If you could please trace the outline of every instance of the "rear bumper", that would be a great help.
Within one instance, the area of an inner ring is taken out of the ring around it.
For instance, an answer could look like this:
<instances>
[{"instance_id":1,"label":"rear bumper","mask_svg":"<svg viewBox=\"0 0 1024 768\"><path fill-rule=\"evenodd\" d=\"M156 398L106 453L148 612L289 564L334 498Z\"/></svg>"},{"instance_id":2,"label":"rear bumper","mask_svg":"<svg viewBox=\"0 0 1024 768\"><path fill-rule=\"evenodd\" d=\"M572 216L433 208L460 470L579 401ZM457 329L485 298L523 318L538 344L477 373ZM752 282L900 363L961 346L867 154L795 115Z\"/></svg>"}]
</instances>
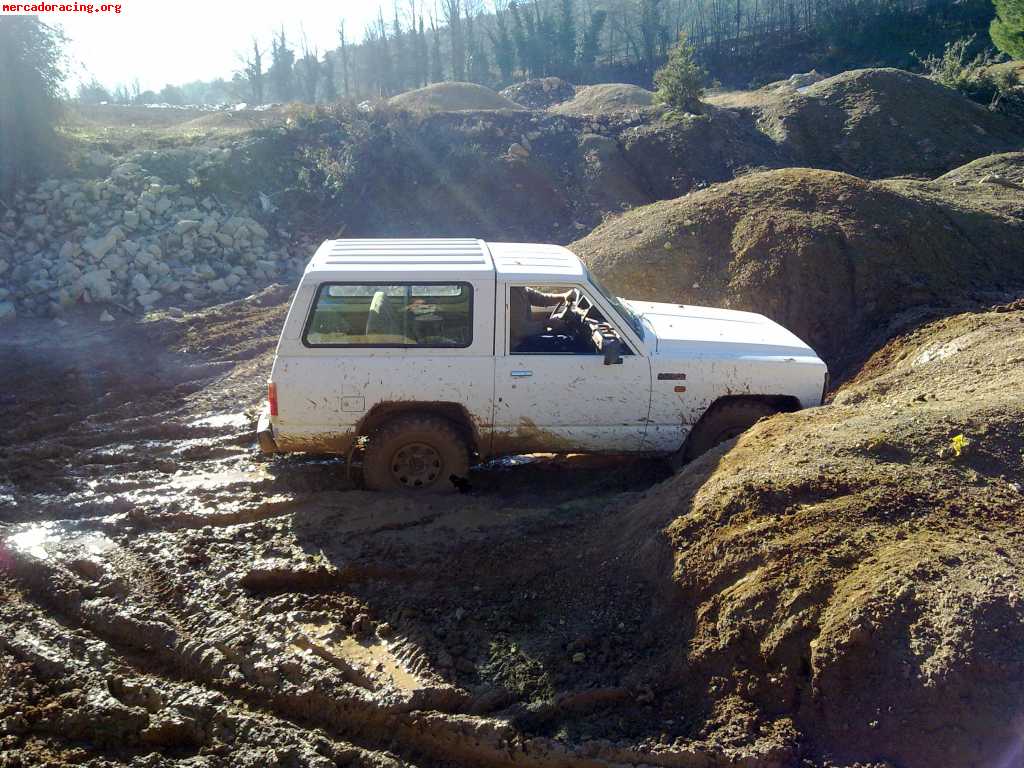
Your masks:
<instances>
[{"instance_id":1,"label":"rear bumper","mask_svg":"<svg viewBox=\"0 0 1024 768\"><path fill-rule=\"evenodd\" d=\"M259 417L257 429L257 437L260 449L265 453L278 453L279 449L274 436L273 429L270 419L269 409L265 406Z\"/></svg>"}]
</instances>

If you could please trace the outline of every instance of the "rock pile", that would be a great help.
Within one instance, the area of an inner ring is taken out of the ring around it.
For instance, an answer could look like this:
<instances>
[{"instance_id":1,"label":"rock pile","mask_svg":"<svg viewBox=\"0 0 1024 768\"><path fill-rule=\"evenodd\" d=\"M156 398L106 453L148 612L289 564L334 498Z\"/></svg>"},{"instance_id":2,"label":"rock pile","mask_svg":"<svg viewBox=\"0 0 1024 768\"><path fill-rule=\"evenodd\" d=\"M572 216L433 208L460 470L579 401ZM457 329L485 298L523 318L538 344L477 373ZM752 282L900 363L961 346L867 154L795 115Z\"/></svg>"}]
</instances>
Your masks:
<instances>
[{"instance_id":1,"label":"rock pile","mask_svg":"<svg viewBox=\"0 0 1024 768\"><path fill-rule=\"evenodd\" d=\"M511 85L500 91L500 95L528 109L545 109L556 104L571 100L576 94L576 87L570 83L558 77L545 77L525 81Z\"/></svg>"},{"instance_id":2,"label":"rock pile","mask_svg":"<svg viewBox=\"0 0 1024 768\"><path fill-rule=\"evenodd\" d=\"M78 303L116 304L129 311L144 310L162 303L195 305L250 293L301 269L303 262L272 246L270 233L257 221L208 197L198 200L178 185L169 185L131 161L114 166L106 179L48 179L33 192L19 195L0 221L0 320L20 316L58 316L69 306Z\"/></svg>"}]
</instances>

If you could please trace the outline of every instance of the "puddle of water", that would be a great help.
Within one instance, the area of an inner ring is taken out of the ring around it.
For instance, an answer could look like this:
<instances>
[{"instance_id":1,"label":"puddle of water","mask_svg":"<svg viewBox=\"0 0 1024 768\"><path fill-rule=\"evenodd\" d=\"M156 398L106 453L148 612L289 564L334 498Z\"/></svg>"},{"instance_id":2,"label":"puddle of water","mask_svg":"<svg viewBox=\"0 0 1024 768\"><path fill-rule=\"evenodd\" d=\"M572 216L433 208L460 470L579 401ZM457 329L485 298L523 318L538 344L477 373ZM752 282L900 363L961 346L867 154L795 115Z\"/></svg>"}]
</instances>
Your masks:
<instances>
[{"instance_id":1,"label":"puddle of water","mask_svg":"<svg viewBox=\"0 0 1024 768\"><path fill-rule=\"evenodd\" d=\"M351 636L344 636L339 639L332 638L334 625L305 624L299 627L308 640L331 656L337 658L370 681L376 686L396 688L404 691L413 691L424 688L424 683L412 673L398 660L385 641L374 639L361 640Z\"/></svg>"},{"instance_id":2,"label":"puddle of water","mask_svg":"<svg viewBox=\"0 0 1024 768\"><path fill-rule=\"evenodd\" d=\"M49 521L43 523L35 524L7 537L5 541L8 548L38 560L48 560L71 553L77 556L104 556L117 545L104 535L99 533L90 533L80 534L71 532L58 521Z\"/></svg>"},{"instance_id":3,"label":"puddle of water","mask_svg":"<svg viewBox=\"0 0 1024 768\"><path fill-rule=\"evenodd\" d=\"M189 422L187 426L194 427L200 427L225 428L229 427L238 428L247 428L250 422L249 417L244 413L230 413L228 414L213 415Z\"/></svg>"},{"instance_id":4,"label":"puddle of water","mask_svg":"<svg viewBox=\"0 0 1024 768\"><path fill-rule=\"evenodd\" d=\"M221 470L217 471L177 475L170 479L170 486L181 489L218 489L237 484L249 484L261 482L268 478L262 470Z\"/></svg>"}]
</instances>

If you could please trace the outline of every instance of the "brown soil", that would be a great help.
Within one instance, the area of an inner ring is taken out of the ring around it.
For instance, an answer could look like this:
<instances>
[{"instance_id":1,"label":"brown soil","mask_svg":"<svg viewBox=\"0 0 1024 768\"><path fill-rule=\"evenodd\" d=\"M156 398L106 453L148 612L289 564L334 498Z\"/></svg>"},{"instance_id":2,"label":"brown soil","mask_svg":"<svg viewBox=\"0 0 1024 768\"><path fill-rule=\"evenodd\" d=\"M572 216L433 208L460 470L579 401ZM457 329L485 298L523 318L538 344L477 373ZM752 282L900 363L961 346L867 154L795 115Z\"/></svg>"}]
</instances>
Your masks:
<instances>
[{"instance_id":1,"label":"brown soil","mask_svg":"<svg viewBox=\"0 0 1024 768\"><path fill-rule=\"evenodd\" d=\"M957 92L927 78L896 69L860 69L842 73L803 89L769 86L756 91L727 93L709 97L710 103L748 113L794 164L845 171L871 179L904 174L935 175L981 155L1021 148L1024 138L1020 124L985 108Z\"/></svg>"},{"instance_id":2,"label":"brown soil","mask_svg":"<svg viewBox=\"0 0 1024 768\"><path fill-rule=\"evenodd\" d=\"M669 591L670 619L686 640L686 651L672 659L665 685L696 685L709 711L706 728L747 742L766 732L796 733L803 754L819 762L919 766L1016 765L1020 761L1024 630L1022 515L1024 511L1024 440L1019 427L1024 415L1024 303L1014 309L953 316L912 331L883 347L826 407L762 421L729 449L714 451L655 489L628 514L638 528L651 530L638 555L654 564L654 578ZM646 539L634 530L630 548Z\"/></svg>"},{"instance_id":3,"label":"brown soil","mask_svg":"<svg viewBox=\"0 0 1024 768\"><path fill-rule=\"evenodd\" d=\"M635 85L614 83L605 83L596 85L578 86L574 97L551 107L549 111L557 114L574 116L605 115L634 111L654 106L654 93Z\"/></svg>"},{"instance_id":4,"label":"brown soil","mask_svg":"<svg viewBox=\"0 0 1024 768\"><path fill-rule=\"evenodd\" d=\"M466 495L426 500L351 490L339 459L302 456L269 460L255 452L252 423L289 292L273 288L260 295L193 314L111 327L84 315L64 329L48 321L17 321L0 343L0 363L9 373L0 407L0 592L0 759L4 764L169 765L188 758L251 765L598 765L732 766L981 764L1012 748L1023 673L1016 654L1024 637L1020 571L1022 308L954 317L920 329L886 346L825 408L773 418L669 479L660 463L579 457L526 458L477 468ZM957 458L952 438L968 440Z\"/></svg>"},{"instance_id":5,"label":"brown soil","mask_svg":"<svg viewBox=\"0 0 1024 768\"><path fill-rule=\"evenodd\" d=\"M879 343L877 332L912 308L951 305L970 297L1011 290L1024 283L1024 190L1013 181L1024 173L1024 153L1012 153L978 161L928 183L906 180L871 182L836 172L794 169L757 173L676 199L637 208L604 224L572 247L612 289L629 298L737 308L761 312L792 329L835 366L842 367Z\"/></svg>"},{"instance_id":6,"label":"brown soil","mask_svg":"<svg viewBox=\"0 0 1024 768\"><path fill-rule=\"evenodd\" d=\"M521 110L523 107L488 88L472 83L446 82L433 84L419 89L400 94L391 98L387 103L393 107L417 112L440 111L512 110Z\"/></svg>"}]
</instances>

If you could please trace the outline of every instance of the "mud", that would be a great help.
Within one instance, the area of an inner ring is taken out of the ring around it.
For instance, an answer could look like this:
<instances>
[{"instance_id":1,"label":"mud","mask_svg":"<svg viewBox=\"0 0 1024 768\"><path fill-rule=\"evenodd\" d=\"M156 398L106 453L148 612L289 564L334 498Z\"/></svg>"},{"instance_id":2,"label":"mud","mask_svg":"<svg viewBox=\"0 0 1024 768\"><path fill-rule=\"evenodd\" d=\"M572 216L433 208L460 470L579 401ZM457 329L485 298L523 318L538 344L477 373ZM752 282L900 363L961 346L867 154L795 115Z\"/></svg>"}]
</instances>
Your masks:
<instances>
[{"instance_id":1,"label":"mud","mask_svg":"<svg viewBox=\"0 0 1024 768\"><path fill-rule=\"evenodd\" d=\"M571 456L518 456L473 469L468 492L446 499L374 494L352 488L338 457L259 455L253 427L288 291L277 287L261 295L176 318L157 315L115 328L81 318L63 328L49 321L18 321L0 343L0 364L9 374L0 408L0 627L0 765L446 765L877 766L990 765L1017 749L1024 632L1020 536L1024 306L957 316L917 328L881 348L825 408L772 418L673 476L657 462Z\"/></svg>"}]
</instances>

